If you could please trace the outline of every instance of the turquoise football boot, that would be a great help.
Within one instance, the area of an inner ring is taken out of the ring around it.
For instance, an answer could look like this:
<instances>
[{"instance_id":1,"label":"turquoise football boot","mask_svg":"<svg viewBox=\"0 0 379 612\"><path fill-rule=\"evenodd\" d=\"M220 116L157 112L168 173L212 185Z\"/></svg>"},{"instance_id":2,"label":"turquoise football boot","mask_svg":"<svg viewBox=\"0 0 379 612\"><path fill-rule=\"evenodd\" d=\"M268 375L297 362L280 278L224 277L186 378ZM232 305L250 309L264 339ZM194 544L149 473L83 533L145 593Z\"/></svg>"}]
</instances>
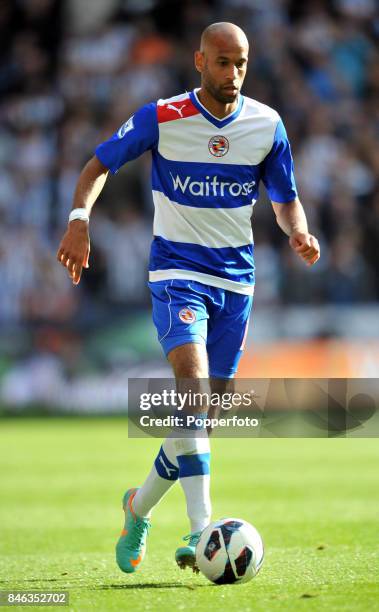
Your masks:
<instances>
[{"instance_id":1,"label":"turquoise football boot","mask_svg":"<svg viewBox=\"0 0 379 612\"><path fill-rule=\"evenodd\" d=\"M176 550L175 559L177 564L181 569L185 569L187 567L191 567L193 571L198 574L199 570L196 563L196 556L195 554L196 546L200 538L201 532L202 531L198 531L183 537L184 542L185 541L189 543L186 546L180 547Z\"/></svg>"},{"instance_id":2,"label":"turquoise football boot","mask_svg":"<svg viewBox=\"0 0 379 612\"><path fill-rule=\"evenodd\" d=\"M132 506L134 497L138 489L133 487L132 489L127 490L123 498L123 507L125 514L125 523L119 539L116 546L116 561L121 570L126 573L134 573L139 567L145 555L146 547L146 540L150 526L150 522L148 518L142 518L136 515Z\"/></svg>"}]
</instances>

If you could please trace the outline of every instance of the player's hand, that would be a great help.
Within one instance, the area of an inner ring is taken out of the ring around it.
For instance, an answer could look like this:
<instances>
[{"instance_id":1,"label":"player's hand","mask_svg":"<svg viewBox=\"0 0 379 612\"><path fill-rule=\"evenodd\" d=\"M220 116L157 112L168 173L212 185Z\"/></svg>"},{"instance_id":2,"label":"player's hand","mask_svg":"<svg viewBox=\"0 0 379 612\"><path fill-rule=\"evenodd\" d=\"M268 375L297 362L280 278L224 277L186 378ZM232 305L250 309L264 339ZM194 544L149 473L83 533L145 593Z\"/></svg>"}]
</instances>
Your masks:
<instances>
[{"instance_id":1,"label":"player's hand","mask_svg":"<svg viewBox=\"0 0 379 612\"><path fill-rule=\"evenodd\" d=\"M316 263L320 257L320 247L317 239L312 235L308 233L302 233L296 231L291 234L289 241L291 248L305 261L308 266L310 266Z\"/></svg>"},{"instance_id":2,"label":"player's hand","mask_svg":"<svg viewBox=\"0 0 379 612\"><path fill-rule=\"evenodd\" d=\"M61 241L57 254L57 259L63 266L67 268L69 275L72 280L74 285L79 285L83 267L88 268L88 263L90 251L90 241L88 227L88 222L80 220L75 220L68 223L68 228Z\"/></svg>"}]
</instances>

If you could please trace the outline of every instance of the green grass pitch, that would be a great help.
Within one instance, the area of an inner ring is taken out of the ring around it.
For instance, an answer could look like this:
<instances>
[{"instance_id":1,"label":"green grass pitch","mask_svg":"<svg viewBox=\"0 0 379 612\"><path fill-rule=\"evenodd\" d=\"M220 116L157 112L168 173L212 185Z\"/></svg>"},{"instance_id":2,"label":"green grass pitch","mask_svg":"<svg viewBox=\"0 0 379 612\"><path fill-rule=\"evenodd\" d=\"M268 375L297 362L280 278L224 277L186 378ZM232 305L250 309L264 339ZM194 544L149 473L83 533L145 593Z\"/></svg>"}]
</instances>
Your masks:
<instances>
[{"instance_id":1,"label":"green grass pitch","mask_svg":"<svg viewBox=\"0 0 379 612\"><path fill-rule=\"evenodd\" d=\"M174 551L188 531L183 494L177 483L155 511L147 556L139 572L134 575L123 575L114 562L114 545L122 525L121 498L125 488L141 483L155 455L160 441L128 439L126 421L122 419L57 419L4 419L0 424L0 589L70 590L70 610L111 610L156 611L165 610L294 611L378 610L379 594L378 582L379 446L376 439L213 439L212 444L212 479L213 518L236 516L252 522L262 534L266 548L265 562L259 575L248 584L236 586L214 586L201 576L179 570L174 563Z\"/></svg>"}]
</instances>

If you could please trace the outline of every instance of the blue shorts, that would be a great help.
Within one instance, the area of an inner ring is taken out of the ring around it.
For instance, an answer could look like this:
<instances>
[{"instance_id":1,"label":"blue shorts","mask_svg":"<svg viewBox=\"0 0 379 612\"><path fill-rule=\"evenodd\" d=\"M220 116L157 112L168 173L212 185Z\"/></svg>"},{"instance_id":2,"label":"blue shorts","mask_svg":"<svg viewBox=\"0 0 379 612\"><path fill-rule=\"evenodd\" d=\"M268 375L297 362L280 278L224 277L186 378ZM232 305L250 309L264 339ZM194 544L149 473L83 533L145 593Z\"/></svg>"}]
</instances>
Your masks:
<instances>
[{"instance_id":1,"label":"blue shorts","mask_svg":"<svg viewBox=\"0 0 379 612\"><path fill-rule=\"evenodd\" d=\"M209 375L218 378L232 378L237 370L247 332L248 323L253 301L252 296L240 294L194 281L186 280L166 280L148 283L152 296L153 320L158 332L158 339L161 344L166 355L175 347L188 343L198 343L206 345L209 363Z\"/></svg>"}]
</instances>

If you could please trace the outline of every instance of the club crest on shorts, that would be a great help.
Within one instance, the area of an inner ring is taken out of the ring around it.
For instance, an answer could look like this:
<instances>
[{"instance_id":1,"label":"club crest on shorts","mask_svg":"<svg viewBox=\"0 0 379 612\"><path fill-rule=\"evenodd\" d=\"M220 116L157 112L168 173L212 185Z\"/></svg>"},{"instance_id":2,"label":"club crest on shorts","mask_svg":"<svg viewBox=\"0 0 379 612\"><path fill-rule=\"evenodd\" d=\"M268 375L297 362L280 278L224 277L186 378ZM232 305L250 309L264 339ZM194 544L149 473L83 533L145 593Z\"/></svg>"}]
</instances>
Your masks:
<instances>
[{"instance_id":1,"label":"club crest on shorts","mask_svg":"<svg viewBox=\"0 0 379 612\"><path fill-rule=\"evenodd\" d=\"M229 149L229 141L225 136L217 135L209 139L208 146L209 152L216 157L220 157L225 156Z\"/></svg>"},{"instance_id":2,"label":"club crest on shorts","mask_svg":"<svg viewBox=\"0 0 379 612\"><path fill-rule=\"evenodd\" d=\"M192 323L196 320L196 315L194 311L189 308L183 308L179 311L178 315L180 319L183 323L191 324Z\"/></svg>"}]
</instances>

